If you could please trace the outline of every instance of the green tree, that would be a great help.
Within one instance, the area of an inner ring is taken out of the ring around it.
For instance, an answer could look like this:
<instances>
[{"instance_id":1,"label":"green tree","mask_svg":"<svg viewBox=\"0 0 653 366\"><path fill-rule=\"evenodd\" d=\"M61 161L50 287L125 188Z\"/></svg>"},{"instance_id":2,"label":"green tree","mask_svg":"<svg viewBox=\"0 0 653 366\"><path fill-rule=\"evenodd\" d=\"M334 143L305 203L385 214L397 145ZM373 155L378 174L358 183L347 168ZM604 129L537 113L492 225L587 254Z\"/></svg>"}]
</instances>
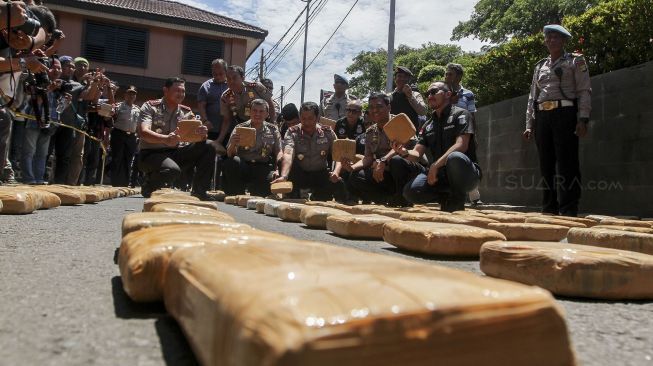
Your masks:
<instances>
[{"instance_id":1,"label":"green tree","mask_svg":"<svg viewBox=\"0 0 653 366\"><path fill-rule=\"evenodd\" d=\"M547 24L561 24L564 17L579 15L605 0L479 0L470 19L460 23L454 28L451 40L459 40L466 37L473 37L494 43L503 43L513 37L525 37L539 32Z\"/></svg>"},{"instance_id":2,"label":"green tree","mask_svg":"<svg viewBox=\"0 0 653 366\"><path fill-rule=\"evenodd\" d=\"M385 90L386 79L385 74L387 59L387 53L383 48L376 51L364 51L360 53L353 59L353 63L346 68L347 74L356 74L351 79L349 84L351 93L361 98L365 97L372 91L376 91Z\"/></svg>"}]
</instances>

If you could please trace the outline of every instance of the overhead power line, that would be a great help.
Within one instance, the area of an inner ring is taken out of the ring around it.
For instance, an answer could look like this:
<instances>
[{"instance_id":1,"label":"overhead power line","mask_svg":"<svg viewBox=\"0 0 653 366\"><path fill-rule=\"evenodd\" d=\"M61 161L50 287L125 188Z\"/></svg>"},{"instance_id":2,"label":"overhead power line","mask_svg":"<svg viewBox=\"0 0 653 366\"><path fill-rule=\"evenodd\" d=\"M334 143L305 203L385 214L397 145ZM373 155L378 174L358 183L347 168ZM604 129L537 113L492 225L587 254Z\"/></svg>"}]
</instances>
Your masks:
<instances>
[{"instance_id":1,"label":"overhead power line","mask_svg":"<svg viewBox=\"0 0 653 366\"><path fill-rule=\"evenodd\" d=\"M310 67L317 58L328 44L333 37L350 14L358 2L360 0L356 0L347 13L343 18L334 31L321 48L318 52L313 58L307 66L306 69L310 68ZM301 77L301 72L300 74L291 85L291 86L284 90L284 94L286 94L295 86L297 82ZM280 94L274 99L280 99Z\"/></svg>"}]
</instances>

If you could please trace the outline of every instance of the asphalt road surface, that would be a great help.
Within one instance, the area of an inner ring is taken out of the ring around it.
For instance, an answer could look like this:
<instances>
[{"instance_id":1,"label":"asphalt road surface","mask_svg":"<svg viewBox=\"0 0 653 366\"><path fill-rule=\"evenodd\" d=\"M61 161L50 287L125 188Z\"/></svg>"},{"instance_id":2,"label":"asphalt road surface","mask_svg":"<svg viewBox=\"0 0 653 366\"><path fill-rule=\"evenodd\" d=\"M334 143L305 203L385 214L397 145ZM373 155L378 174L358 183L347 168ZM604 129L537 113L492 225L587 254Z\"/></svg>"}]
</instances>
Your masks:
<instances>
[{"instance_id":1,"label":"asphalt road surface","mask_svg":"<svg viewBox=\"0 0 653 366\"><path fill-rule=\"evenodd\" d=\"M196 361L176 322L167 315L161 303L137 304L130 301L122 289L118 269L114 262L115 251L121 241L120 224L124 214L142 210L143 199L138 196L73 207L61 207L22 216L0 216L0 365L194 365ZM566 312L566 318L580 365L653 365L653 302L608 302L559 298L559 302ZM308 239L452 267L480 274L477 261L420 256L401 251L381 241L366 241L342 239L322 230L307 229L300 224L288 223L242 208L220 204L221 210L232 215L239 221L267 231L279 232L300 239Z\"/></svg>"}]
</instances>

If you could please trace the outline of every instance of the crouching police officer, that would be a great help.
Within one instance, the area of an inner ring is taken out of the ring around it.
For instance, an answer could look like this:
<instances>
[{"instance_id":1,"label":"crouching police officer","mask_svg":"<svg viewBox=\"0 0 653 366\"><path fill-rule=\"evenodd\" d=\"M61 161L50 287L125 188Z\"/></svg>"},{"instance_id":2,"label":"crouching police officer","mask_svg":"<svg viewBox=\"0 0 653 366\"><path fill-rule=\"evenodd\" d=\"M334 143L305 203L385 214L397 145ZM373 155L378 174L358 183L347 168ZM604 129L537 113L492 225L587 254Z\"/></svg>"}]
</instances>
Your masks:
<instances>
[{"instance_id":1,"label":"crouching police officer","mask_svg":"<svg viewBox=\"0 0 653 366\"><path fill-rule=\"evenodd\" d=\"M268 115L268 103L262 99L256 99L251 102L250 119L249 121L238 124L231 134L227 148L227 159L223 162L224 184L223 188L227 195L244 194L246 188L253 195L266 197L270 194L270 181L280 175L276 167L282 156L280 135L276 125L264 121ZM256 132L256 144L252 147L241 146L241 137L237 132L239 127L255 128Z\"/></svg>"},{"instance_id":2,"label":"crouching police officer","mask_svg":"<svg viewBox=\"0 0 653 366\"><path fill-rule=\"evenodd\" d=\"M435 161L431 162L429 168L425 168L404 187L403 194L408 201L415 204L436 201L440 202L442 210L451 212L465 209L464 205L467 193L476 188L480 182L481 174L480 168L477 163L475 148L474 131L471 114L466 110L451 104L452 91L448 85L443 82L436 82L430 85L427 93L429 106L434 110L432 117L423 127L420 131L417 144L413 150L409 151L399 144L393 144L393 150L401 157L413 162L419 160L429 148Z\"/></svg>"},{"instance_id":3,"label":"crouching police officer","mask_svg":"<svg viewBox=\"0 0 653 366\"><path fill-rule=\"evenodd\" d=\"M171 185L181 173L182 169L195 168L192 186L192 195L204 200L208 198L206 193L209 188L215 153L214 148L205 141L188 144L182 143L177 126L178 121L185 119L194 119L190 108L181 104L185 96L185 80L180 78L168 78L163 88L163 98L158 100L151 100L143 104L139 118L138 131L140 138L139 168L145 175L145 181L142 187L141 192L144 197L150 197L152 192L167 185ZM201 126L197 132L206 136L208 132L206 126Z\"/></svg>"},{"instance_id":4,"label":"crouching police officer","mask_svg":"<svg viewBox=\"0 0 653 366\"><path fill-rule=\"evenodd\" d=\"M280 176L272 183L287 181L293 182L292 197L299 197L299 189L312 189L311 200L330 201L335 195L338 200L344 200L344 185L342 181L333 182L329 181L329 172L328 165L333 142L336 138L334 131L330 127L317 124L320 111L318 104L312 102L304 102L300 108L300 124L289 128L284 139L284 150Z\"/></svg>"}]
</instances>

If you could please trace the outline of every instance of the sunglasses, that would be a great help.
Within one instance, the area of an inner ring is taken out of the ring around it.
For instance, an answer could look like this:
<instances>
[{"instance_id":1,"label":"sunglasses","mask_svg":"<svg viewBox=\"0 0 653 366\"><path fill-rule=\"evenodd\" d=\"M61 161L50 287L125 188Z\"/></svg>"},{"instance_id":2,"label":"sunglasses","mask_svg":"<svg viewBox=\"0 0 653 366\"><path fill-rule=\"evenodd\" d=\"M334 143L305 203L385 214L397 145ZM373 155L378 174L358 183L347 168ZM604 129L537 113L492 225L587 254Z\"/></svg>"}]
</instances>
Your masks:
<instances>
[{"instance_id":1,"label":"sunglasses","mask_svg":"<svg viewBox=\"0 0 653 366\"><path fill-rule=\"evenodd\" d=\"M357 109L347 108L346 110L347 112L356 113L361 113L361 110Z\"/></svg>"},{"instance_id":2,"label":"sunglasses","mask_svg":"<svg viewBox=\"0 0 653 366\"><path fill-rule=\"evenodd\" d=\"M440 91L445 92L449 91L443 88L431 88L433 89L429 89L426 93L427 96L435 95L439 93Z\"/></svg>"}]
</instances>

